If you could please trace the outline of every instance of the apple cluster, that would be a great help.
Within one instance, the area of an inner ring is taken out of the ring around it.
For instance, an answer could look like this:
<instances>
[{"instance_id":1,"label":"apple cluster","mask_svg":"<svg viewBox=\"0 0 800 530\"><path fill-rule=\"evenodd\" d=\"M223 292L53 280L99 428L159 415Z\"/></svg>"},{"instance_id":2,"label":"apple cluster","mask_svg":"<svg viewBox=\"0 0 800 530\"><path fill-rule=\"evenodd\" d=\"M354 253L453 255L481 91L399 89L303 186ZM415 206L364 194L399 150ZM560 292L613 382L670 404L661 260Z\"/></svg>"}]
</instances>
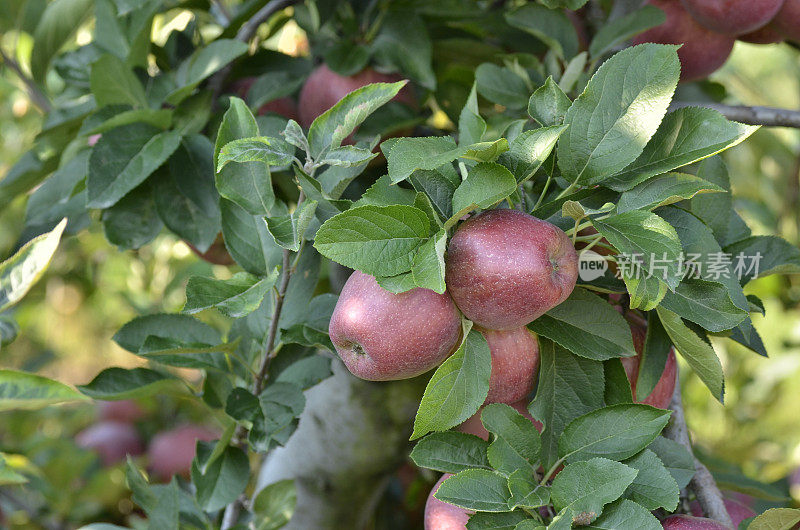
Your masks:
<instances>
[{"instance_id":1,"label":"apple cluster","mask_svg":"<svg viewBox=\"0 0 800 530\"><path fill-rule=\"evenodd\" d=\"M730 54L736 39L751 43L762 44L776 43L785 40L800 41L800 0L649 0L648 3L664 11L666 15L666 22L639 35L634 40L634 44L648 42L683 45L678 51L681 64L681 81L688 81L704 78L722 66Z\"/></svg>"}]
</instances>

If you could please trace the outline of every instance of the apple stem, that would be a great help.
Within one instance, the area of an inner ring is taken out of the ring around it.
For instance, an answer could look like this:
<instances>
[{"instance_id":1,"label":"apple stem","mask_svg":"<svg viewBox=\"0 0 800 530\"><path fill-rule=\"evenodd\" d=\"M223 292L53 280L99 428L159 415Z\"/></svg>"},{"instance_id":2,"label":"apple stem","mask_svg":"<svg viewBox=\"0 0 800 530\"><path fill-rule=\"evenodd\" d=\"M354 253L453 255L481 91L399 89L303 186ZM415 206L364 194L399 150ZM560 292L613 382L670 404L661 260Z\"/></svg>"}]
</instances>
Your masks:
<instances>
[{"instance_id":1,"label":"apple stem","mask_svg":"<svg viewBox=\"0 0 800 530\"><path fill-rule=\"evenodd\" d=\"M694 456L685 417L681 394L680 378L676 377L675 387L669 407L673 412L669 423L664 432L666 437L682 445L693 455L696 472L690 483L690 487L694 491L698 501L705 515L733 529L733 524L724 504L722 495L712 475L705 465Z\"/></svg>"}]
</instances>

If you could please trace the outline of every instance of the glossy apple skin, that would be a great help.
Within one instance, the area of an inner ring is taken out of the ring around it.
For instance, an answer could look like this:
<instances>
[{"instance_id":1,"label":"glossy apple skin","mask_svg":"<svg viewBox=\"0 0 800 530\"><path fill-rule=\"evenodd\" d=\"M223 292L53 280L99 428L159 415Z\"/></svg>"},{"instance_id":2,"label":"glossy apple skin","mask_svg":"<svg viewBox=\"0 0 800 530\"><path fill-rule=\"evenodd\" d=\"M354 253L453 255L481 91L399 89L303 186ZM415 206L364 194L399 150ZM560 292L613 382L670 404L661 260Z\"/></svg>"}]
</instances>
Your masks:
<instances>
[{"instance_id":1,"label":"glossy apple skin","mask_svg":"<svg viewBox=\"0 0 800 530\"><path fill-rule=\"evenodd\" d=\"M101 420L106 420L117 421L125 423L132 423L142 418L145 414L141 407L134 400L121 400L119 401L102 401L97 404L98 415Z\"/></svg>"},{"instance_id":2,"label":"glossy apple skin","mask_svg":"<svg viewBox=\"0 0 800 530\"><path fill-rule=\"evenodd\" d=\"M297 103L291 97L283 97L268 102L259 107L257 114L262 115L269 113L273 113L286 118L296 120L298 119ZM256 80L256 77L247 77L231 83L230 88L240 98L245 99L250 89Z\"/></svg>"},{"instance_id":3,"label":"glossy apple skin","mask_svg":"<svg viewBox=\"0 0 800 530\"><path fill-rule=\"evenodd\" d=\"M663 409L668 408L675 387L677 375L677 363L674 348L670 348L663 372L651 393L643 401L634 401ZM636 394L636 382L638 378L639 368L646 337L646 327L633 321L630 326L635 350L638 354L633 357L620 358L631 386L634 398Z\"/></svg>"},{"instance_id":4,"label":"glossy apple skin","mask_svg":"<svg viewBox=\"0 0 800 530\"><path fill-rule=\"evenodd\" d=\"M784 0L681 0L682 4L695 20L707 28L719 33L736 36L754 31L764 26L772 20L781 8Z\"/></svg>"},{"instance_id":5,"label":"glossy apple skin","mask_svg":"<svg viewBox=\"0 0 800 530\"><path fill-rule=\"evenodd\" d=\"M466 530L466 525L470 517L474 512L446 503L435 498L434 495L443 481L452 476L451 474L444 474L431 490L426 503L424 517L424 530Z\"/></svg>"},{"instance_id":6,"label":"glossy apple skin","mask_svg":"<svg viewBox=\"0 0 800 530\"><path fill-rule=\"evenodd\" d=\"M754 31L737 37L738 40L755 44L769 44L782 42L785 37L775 26L774 21Z\"/></svg>"},{"instance_id":7,"label":"glossy apple skin","mask_svg":"<svg viewBox=\"0 0 800 530\"><path fill-rule=\"evenodd\" d=\"M111 466L125 459L128 454L135 456L143 453L144 448L142 440L136 429L128 423L117 421L100 421L83 430L76 435L75 439L78 446L95 452L100 458L104 466Z\"/></svg>"},{"instance_id":8,"label":"glossy apple skin","mask_svg":"<svg viewBox=\"0 0 800 530\"><path fill-rule=\"evenodd\" d=\"M736 500L724 497L723 502L735 528L738 528L739 524L744 520L757 515L751 508ZM702 517L703 515L702 509L698 501L694 500L690 505L690 510L693 516L698 517Z\"/></svg>"},{"instance_id":9,"label":"glossy apple skin","mask_svg":"<svg viewBox=\"0 0 800 530\"><path fill-rule=\"evenodd\" d=\"M670 516L661 521L662 527L668 530L731 530L723 524L711 519L690 516L688 515L681 514Z\"/></svg>"},{"instance_id":10,"label":"glossy apple skin","mask_svg":"<svg viewBox=\"0 0 800 530\"><path fill-rule=\"evenodd\" d=\"M331 340L344 364L358 378L377 381L407 379L426 372L438 365L457 349L461 335L461 317L449 294L440 294L428 289L416 288L403 293L395 294L381 288L374 277L356 270L348 279L342 290L330 321L329 332Z\"/></svg>"},{"instance_id":11,"label":"glossy apple skin","mask_svg":"<svg viewBox=\"0 0 800 530\"><path fill-rule=\"evenodd\" d=\"M649 0L649 4L661 9L666 15L666 22L637 36L632 40L635 45L647 42L666 44L680 44L684 45L678 50L681 67L680 81L690 81L706 77L724 64L731 52L734 42L734 37L714 32L704 27L694 20L679 1L673 0Z\"/></svg>"},{"instance_id":12,"label":"glossy apple skin","mask_svg":"<svg viewBox=\"0 0 800 530\"><path fill-rule=\"evenodd\" d=\"M460 225L449 244L446 260L446 282L454 301L465 316L483 329L510 330L526 325L566 299L574 288L578 273L578 256L570 240L558 227L517 210L495 209L471 217Z\"/></svg>"},{"instance_id":13,"label":"glossy apple skin","mask_svg":"<svg viewBox=\"0 0 800 530\"><path fill-rule=\"evenodd\" d=\"M531 392L538 373L539 359L539 353L538 342L532 333L525 326L516 329L504 331L492 330L480 330L489 345L491 356L491 371L488 394L485 403L504 403L511 404L523 399Z\"/></svg>"},{"instance_id":14,"label":"glossy apple skin","mask_svg":"<svg viewBox=\"0 0 800 530\"><path fill-rule=\"evenodd\" d=\"M195 457L197 440L208 441L214 440L219 437L218 433L202 426L190 424L186 424L158 434L153 438L148 448L149 468L152 473L158 480L169 481L173 475L179 475L189 479L192 461Z\"/></svg>"},{"instance_id":15,"label":"glossy apple skin","mask_svg":"<svg viewBox=\"0 0 800 530\"><path fill-rule=\"evenodd\" d=\"M368 68L352 76L343 76L329 69L326 65L322 64L311 73L304 85L300 93L298 106L300 123L304 128L308 128L317 116L321 115L346 95L356 89L371 83L392 83L404 79L396 74L384 74ZM405 86L394 99L409 106L415 106L415 100L409 86Z\"/></svg>"},{"instance_id":16,"label":"glossy apple skin","mask_svg":"<svg viewBox=\"0 0 800 530\"><path fill-rule=\"evenodd\" d=\"M483 425L481 419L482 408L478 412L466 420L456 428L458 431L477 436L485 440L489 439L489 433ZM510 404L514 409L532 422L537 430L541 432L543 427L542 424L533 418L527 409L527 400L523 400Z\"/></svg>"},{"instance_id":17,"label":"glossy apple skin","mask_svg":"<svg viewBox=\"0 0 800 530\"><path fill-rule=\"evenodd\" d=\"M800 0L786 0L782 7L774 18L772 23L776 29L780 32L789 40L800 41Z\"/></svg>"}]
</instances>

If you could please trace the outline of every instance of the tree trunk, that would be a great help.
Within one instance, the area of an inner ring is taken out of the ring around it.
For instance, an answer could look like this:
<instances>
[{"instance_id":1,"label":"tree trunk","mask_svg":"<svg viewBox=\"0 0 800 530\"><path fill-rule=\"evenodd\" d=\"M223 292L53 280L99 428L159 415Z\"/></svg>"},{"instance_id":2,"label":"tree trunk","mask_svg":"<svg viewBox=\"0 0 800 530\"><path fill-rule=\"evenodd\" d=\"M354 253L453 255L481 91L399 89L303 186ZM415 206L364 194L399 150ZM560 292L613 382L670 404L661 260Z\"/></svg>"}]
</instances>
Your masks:
<instances>
[{"instance_id":1,"label":"tree trunk","mask_svg":"<svg viewBox=\"0 0 800 530\"><path fill-rule=\"evenodd\" d=\"M369 382L354 378L337 358L333 364L334 375L306 392L307 403L296 431L285 447L275 449L268 455L259 478L259 488L283 479L294 479L297 487L297 506L293 517L286 528L306 530L312 528L320 530L361 529L367 525L386 486L388 477L404 460L409 448L408 439L412 429L413 418L428 376L397 382Z\"/></svg>"}]
</instances>

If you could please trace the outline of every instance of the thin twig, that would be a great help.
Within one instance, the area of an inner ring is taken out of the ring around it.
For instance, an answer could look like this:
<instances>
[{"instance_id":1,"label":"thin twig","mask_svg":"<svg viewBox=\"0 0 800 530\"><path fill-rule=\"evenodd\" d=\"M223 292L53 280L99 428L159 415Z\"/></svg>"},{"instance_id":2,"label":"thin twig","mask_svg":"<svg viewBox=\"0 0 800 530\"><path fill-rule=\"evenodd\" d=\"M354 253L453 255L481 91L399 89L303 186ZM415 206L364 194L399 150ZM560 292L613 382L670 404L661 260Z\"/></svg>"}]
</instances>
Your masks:
<instances>
[{"instance_id":1,"label":"thin twig","mask_svg":"<svg viewBox=\"0 0 800 530\"><path fill-rule=\"evenodd\" d=\"M13 71L25 85L30 99L37 106L45 113L50 112L52 106L49 100L42 90L37 85L37 84L24 73L18 63L7 55L0 48L0 57L5 65Z\"/></svg>"},{"instance_id":2,"label":"thin twig","mask_svg":"<svg viewBox=\"0 0 800 530\"><path fill-rule=\"evenodd\" d=\"M800 128L800 111L780 108L760 106L737 106L714 103L698 102L676 102L671 105L670 110L686 107L703 107L712 109L719 112L729 119L739 122L752 125L760 125L774 127L781 127Z\"/></svg>"},{"instance_id":3,"label":"thin twig","mask_svg":"<svg viewBox=\"0 0 800 530\"><path fill-rule=\"evenodd\" d=\"M225 23L229 23L232 17L230 12L224 4L222 0L211 0L211 3L215 5L224 19Z\"/></svg>"},{"instance_id":4,"label":"thin twig","mask_svg":"<svg viewBox=\"0 0 800 530\"><path fill-rule=\"evenodd\" d=\"M724 504L722 495L713 477L705 465L693 456L696 470L690 484L705 515L733 529L733 524ZM670 408L673 412L670 421L664 433L666 437L682 445L693 455L693 451L685 418L681 394L680 380L676 376L676 383L670 404Z\"/></svg>"},{"instance_id":5,"label":"thin twig","mask_svg":"<svg viewBox=\"0 0 800 530\"><path fill-rule=\"evenodd\" d=\"M270 362L276 356L275 345L281 313L285 297L293 271L291 264L291 251L284 248L282 258L282 272L276 295L276 301L267 335L266 344L264 350L264 355L253 383L252 393L257 396L262 392L268 378ZM220 530L227 530L235 525L247 499L247 496L240 496L237 500L227 506L224 512ZM234 444L243 449L247 447L248 428L239 423L232 438ZM259 452L256 456L254 468L259 470L264 456ZM301 190L297 203L298 209L304 200L304 194Z\"/></svg>"}]
</instances>

